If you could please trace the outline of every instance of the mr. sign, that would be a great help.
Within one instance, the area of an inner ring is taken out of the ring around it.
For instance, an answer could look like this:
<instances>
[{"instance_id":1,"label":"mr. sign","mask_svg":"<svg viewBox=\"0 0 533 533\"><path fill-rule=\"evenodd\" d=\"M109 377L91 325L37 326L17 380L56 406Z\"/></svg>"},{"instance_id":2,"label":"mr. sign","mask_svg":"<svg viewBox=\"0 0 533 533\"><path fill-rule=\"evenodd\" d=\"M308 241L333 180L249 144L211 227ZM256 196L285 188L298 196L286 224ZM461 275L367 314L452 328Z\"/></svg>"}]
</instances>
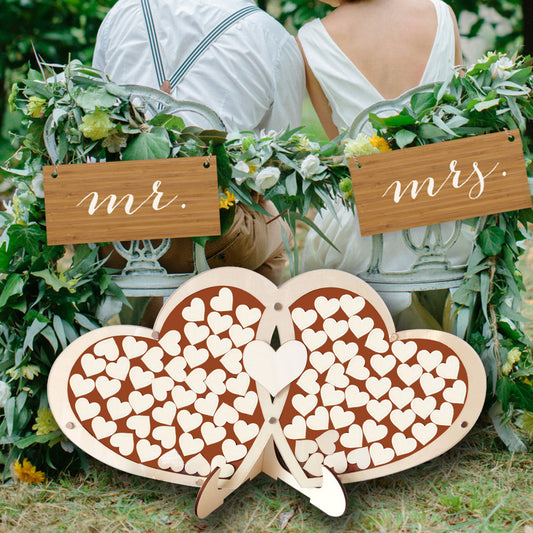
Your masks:
<instances>
[{"instance_id":1,"label":"mr. sign","mask_svg":"<svg viewBox=\"0 0 533 533\"><path fill-rule=\"evenodd\" d=\"M163 238L168 237L189 237L220 234L217 174L216 160L212 157L208 166L203 164L207 161L202 157L139 161L124 161L104 163L52 166L43 167L44 180L48 245Z\"/></svg>"}]
</instances>

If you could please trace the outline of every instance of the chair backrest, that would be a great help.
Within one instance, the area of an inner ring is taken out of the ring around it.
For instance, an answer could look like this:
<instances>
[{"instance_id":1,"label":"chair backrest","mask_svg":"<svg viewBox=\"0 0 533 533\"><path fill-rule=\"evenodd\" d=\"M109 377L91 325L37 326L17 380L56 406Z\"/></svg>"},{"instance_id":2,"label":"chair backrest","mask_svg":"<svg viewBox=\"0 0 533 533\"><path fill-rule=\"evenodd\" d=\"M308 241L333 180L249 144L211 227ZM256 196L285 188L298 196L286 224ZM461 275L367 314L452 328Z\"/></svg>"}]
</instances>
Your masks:
<instances>
[{"instance_id":1,"label":"chair backrest","mask_svg":"<svg viewBox=\"0 0 533 533\"><path fill-rule=\"evenodd\" d=\"M205 248L195 243L193 248L194 260L194 270L189 273L168 273L158 262L168 250L170 246L171 239L165 239L156 247L150 240L132 241L127 245L120 242L113 243L115 250L126 260L126 264L121 273L114 276L114 280L121 288L126 296L131 297L158 296L167 297L186 281L198 273L209 269L205 255ZM143 86L131 85L122 85L136 104L144 110L145 115L149 117L160 113L178 115L185 112L197 114L207 121L209 127L219 130L225 130L225 126L216 113L206 106L192 102L176 100L169 95L161 91ZM44 136L45 144L52 161L59 161L57 143L54 132L52 115L45 125Z\"/></svg>"},{"instance_id":2,"label":"chair backrest","mask_svg":"<svg viewBox=\"0 0 533 533\"><path fill-rule=\"evenodd\" d=\"M462 221L452 223L431 225L423 229L401 231L404 247L412 253L414 259L409 269L396 272L383 270L384 234L373 235L372 256L369 268L359 276L381 292L405 292L455 288L460 285L466 271L466 263L482 220L478 219L475 231L468 231L469 237L466 246L471 245L460 261L451 262L449 256L450 251L463 237L466 222ZM369 118L370 112L385 117L409 107L411 98L415 93L432 92L435 84L428 84L408 91L396 99L379 102L362 111L353 122L347 134L351 138L356 138L359 133L368 132L371 128Z\"/></svg>"}]
</instances>

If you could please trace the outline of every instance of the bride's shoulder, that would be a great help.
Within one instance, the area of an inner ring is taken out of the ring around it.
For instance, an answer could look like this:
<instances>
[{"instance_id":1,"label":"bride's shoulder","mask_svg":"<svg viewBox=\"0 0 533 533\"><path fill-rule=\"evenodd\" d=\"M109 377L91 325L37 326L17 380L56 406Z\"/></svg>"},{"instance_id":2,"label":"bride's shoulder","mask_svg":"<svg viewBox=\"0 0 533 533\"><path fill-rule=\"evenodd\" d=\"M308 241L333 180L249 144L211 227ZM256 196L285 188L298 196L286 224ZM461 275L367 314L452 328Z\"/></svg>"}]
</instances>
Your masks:
<instances>
[{"instance_id":1,"label":"bride's shoulder","mask_svg":"<svg viewBox=\"0 0 533 533\"><path fill-rule=\"evenodd\" d=\"M313 19L302 26L299 30L297 35L299 42L311 39L315 40L325 33L321 19Z\"/></svg>"}]
</instances>

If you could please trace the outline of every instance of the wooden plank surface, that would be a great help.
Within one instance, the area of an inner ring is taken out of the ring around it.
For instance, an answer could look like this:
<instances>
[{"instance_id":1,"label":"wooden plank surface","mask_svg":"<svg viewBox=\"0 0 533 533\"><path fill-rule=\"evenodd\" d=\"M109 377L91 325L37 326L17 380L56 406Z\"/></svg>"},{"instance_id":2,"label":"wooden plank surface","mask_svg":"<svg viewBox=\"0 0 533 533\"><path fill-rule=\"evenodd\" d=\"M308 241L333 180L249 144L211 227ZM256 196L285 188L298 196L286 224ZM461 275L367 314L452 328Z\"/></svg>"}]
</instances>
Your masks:
<instances>
[{"instance_id":1,"label":"wooden plank surface","mask_svg":"<svg viewBox=\"0 0 533 533\"><path fill-rule=\"evenodd\" d=\"M350 167L361 232L363 236L520 209L532 206L519 130L509 131L393 151L357 158L362 167L357 168L355 160L350 159Z\"/></svg>"},{"instance_id":2,"label":"wooden plank surface","mask_svg":"<svg viewBox=\"0 0 533 533\"><path fill-rule=\"evenodd\" d=\"M209 168L204 167L205 157L175 159L111 162L72 165L48 166L43 168L48 245L164 238L220 235L220 230L216 160L212 157ZM57 177L51 177L57 171Z\"/></svg>"}]
</instances>

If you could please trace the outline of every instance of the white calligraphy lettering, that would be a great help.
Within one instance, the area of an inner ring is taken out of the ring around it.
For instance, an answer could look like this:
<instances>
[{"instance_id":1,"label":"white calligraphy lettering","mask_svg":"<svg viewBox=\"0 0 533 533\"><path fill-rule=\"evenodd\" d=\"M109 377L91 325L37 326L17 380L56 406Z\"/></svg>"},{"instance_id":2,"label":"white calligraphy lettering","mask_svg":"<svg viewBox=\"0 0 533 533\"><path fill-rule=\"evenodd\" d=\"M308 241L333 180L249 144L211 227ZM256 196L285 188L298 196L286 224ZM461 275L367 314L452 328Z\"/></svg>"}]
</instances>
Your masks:
<instances>
[{"instance_id":1,"label":"white calligraphy lettering","mask_svg":"<svg viewBox=\"0 0 533 533\"><path fill-rule=\"evenodd\" d=\"M161 206L160 203L164 193L160 192L161 181L157 180L152 183L152 191L149 196L142 201L137 207L132 208L135 200L134 195L128 193L117 201L117 195L111 194L106 197L99 203L99 196L98 192L94 191L86 195L75 207L80 207L86 200L90 200L88 211L88 215L93 215L103 206L107 205L106 210L108 214L113 213L118 206L125 201L124 208L125 215L133 215L146 204L152 200L152 208L156 211L161 211L173 203L179 197L176 195L169 201Z\"/></svg>"},{"instance_id":2,"label":"white calligraphy lettering","mask_svg":"<svg viewBox=\"0 0 533 533\"><path fill-rule=\"evenodd\" d=\"M452 177L452 188L459 189L466 185L473 176L477 177L477 181L470 189L468 193L469 198L473 200L478 199L483 193L485 189L485 180L494 173L499 164L498 162L489 173L483 174L480 169L477 161L472 162L473 171L462 183L460 182L461 170L456 170L457 160L452 160L449 165L450 173L437 189L435 189L435 181L433 177L427 177L419 186L419 180L413 179L407 184L403 190L401 181L397 180L391 183L381 198L386 196L392 188L393 192L393 199L394 203L398 203L410 189L410 195L413 200L417 198L426 187L428 196L433 197L437 196Z\"/></svg>"}]
</instances>

